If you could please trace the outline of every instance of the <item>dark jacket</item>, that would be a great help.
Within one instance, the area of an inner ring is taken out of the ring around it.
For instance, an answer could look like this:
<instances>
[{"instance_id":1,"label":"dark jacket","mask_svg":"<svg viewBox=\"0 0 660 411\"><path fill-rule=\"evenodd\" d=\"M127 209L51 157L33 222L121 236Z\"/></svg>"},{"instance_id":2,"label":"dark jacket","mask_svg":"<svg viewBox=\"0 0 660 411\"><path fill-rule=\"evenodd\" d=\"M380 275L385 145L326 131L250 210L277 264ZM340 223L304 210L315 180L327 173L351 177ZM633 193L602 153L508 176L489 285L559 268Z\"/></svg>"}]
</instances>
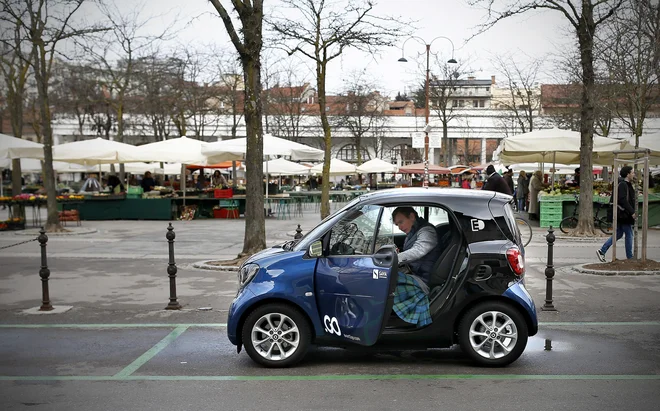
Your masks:
<instances>
[{"instance_id":1,"label":"dark jacket","mask_svg":"<svg viewBox=\"0 0 660 411\"><path fill-rule=\"evenodd\" d=\"M142 187L144 192L148 192L152 190L152 188L156 185L155 181L153 177L147 177L142 179L141 184Z\"/></svg>"},{"instance_id":2,"label":"dark jacket","mask_svg":"<svg viewBox=\"0 0 660 411\"><path fill-rule=\"evenodd\" d=\"M439 241L431 252L416 260L407 262L411 269L412 273L420 277L428 284L433 267L440 254L440 247ZM428 227L432 228L435 234L435 227L431 224L422 218L418 218L408 234L405 237L403 248L404 251L410 249L417 240L419 230L424 227Z\"/></svg>"},{"instance_id":3,"label":"dark jacket","mask_svg":"<svg viewBox=\"0 0 660 411\"><path fill-rule=\"evenodd\" d=\"M512 194L514 191L514 184L513 179L511 175L508 174L503 177L503 178L507 185L508 185L511 192Z\"/></svg>"},{"instance_id":4,"label":"dark jacket","mask_svg":"<svg viewBox=\"0 0 660 411\"><path fill-rule=\"evenodd\" d=\"M635 220L631 217L635 212L635 194L634 189L631 183L620 177L618 188L618 205L617 224L634 224Z\"/></svg>"},{"instance_id":5,"label":"dark jacket","mask_svg":"<svg viewBox=\"0 0 660 411\"><path fill-rule=\"evenodd\" d=\"M512 192L507 183L502 176L501 176L496 172L488 177L485 183L482 188L482 190L487 190L494 191L510 195L512 195Z\"/></svg>"}]
</instances>

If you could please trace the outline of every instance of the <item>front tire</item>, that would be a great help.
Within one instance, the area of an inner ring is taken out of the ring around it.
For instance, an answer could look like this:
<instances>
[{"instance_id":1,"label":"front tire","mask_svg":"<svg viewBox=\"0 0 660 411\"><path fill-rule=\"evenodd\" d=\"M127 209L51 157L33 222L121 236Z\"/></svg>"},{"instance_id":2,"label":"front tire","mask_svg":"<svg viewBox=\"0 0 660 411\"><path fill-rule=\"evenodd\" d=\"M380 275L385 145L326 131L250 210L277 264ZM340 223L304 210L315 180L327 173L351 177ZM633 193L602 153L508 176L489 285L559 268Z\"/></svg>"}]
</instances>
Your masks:
<instances>
[{"instance_id":1,"label":"front tire","mask_svg":"<svg viewBox=\"0 0 660 411\"><path fill-rule=\"evenodd\" d=\"M291 366L299 362L305 355L311 342L311 331L310 326L305 316L296 309L285 304L268 304L255 309L247 318L242 329L242 340L246 350L251 359L262 366L273 368Z\"/></svg>"},{"instance_id":2,"label":"front tire","mask_svg":"<svg viewBox=\"0 0 660 411\"><path fill-rule=\"evenodd\" d=\"M478 305L468 311L463 317L459 326L459 342L462 350L479 365L490 367L502 367L510 364L520 357L526 346L528 338L528 327L523 317L516 309L502 302L486 302Z\"/></svg>"},{"instance_id":3,"label":"front tire","mask_svg":"<svg viewBox=\"0 0 660 411\"><path fill-rule=\"evenodd\" d=\"M571 216L565 218L561 220L560 225L560 230L565 234L569 234L573 232L576 228L578 224L578 219L575 217Z\"/></svg>"}]
</instances>

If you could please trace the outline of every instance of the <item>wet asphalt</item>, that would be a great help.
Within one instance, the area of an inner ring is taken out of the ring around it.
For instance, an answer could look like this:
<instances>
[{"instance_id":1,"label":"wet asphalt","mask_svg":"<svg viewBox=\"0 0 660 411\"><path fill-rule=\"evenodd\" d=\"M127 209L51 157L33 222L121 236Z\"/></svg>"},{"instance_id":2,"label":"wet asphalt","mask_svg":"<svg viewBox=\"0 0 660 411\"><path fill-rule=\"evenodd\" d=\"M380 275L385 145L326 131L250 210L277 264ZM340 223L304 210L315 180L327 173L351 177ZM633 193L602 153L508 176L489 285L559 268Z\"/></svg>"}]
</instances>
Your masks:
<instances>
[{"instance_id":1,"label":"wet asphalt","mask_svg":"<svg viewBox=\"0 0 660 411\"><path fill-rule=\"evenodd\" d=\"M114 222L82 223L98 230L85 236L55 237L49 242L50 292L53 305L72 307L62 314L26 314L26 310L40 305L39 250L35 242L0 251L0 402L2 410L164 410L261 410L418 410L426 408L454 410L494 409L519 410L657 410L660 399L660 275L632 276L602 276L576 273L569 268L578 263L595 262L594 251L601 241L557 241L555 248L554 304L558 312L538 312L541 323L538 335L531 338L523 356L509 367L496 369L475 367L457 348L422 351L391 351L375 352L312 348L303 362L294 368L269 370L256 366L243 350L239 355L226 338L226 311L236 291L235 273L198 270L191 263L215 255L231 255L239 247L242 234L236 221L204 225L193 222L177 223L178 295L183 311L163 311L168 302L167 255L163 222ZM538 228L532 243L527 249L527 286L539 309L544 304L546 251ZM269 221L269 244L286 239L292 232L290 221ZM649 257L660 261L660 231L649 234ZM26 237L0 233L0 247L22 240ZM314 225L314 217L303 220L303 227ZM233 230L231 235L221 235L218 231Z\"/></svg>"}]
</instances>

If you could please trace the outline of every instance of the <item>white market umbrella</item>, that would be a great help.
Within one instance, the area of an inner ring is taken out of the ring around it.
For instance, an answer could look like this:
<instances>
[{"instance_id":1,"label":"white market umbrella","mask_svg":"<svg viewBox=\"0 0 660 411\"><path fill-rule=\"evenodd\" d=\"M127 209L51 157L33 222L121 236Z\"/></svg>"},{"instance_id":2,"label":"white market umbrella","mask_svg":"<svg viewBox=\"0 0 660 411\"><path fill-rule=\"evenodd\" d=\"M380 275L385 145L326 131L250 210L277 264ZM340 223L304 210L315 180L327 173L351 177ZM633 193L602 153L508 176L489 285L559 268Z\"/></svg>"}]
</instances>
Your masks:
<instances>
[{"instance_id":1,"label":"white market umbrella","mask_svg":"<svg viewBox=\"0 0 660 411\"><path fill-rule=\"evenodd\" d=\"M263 135L263 156L275 155L288 156L293 160L318 160L324 158L324 151L302 144L267 134ZM202 153L207 156L209 162L214 163L230 160L235 160L242 159L247 150L247 138L237 138L239 139L224 140L212 143L206 143L202 148ZM236 158L237 155L241 157Z\"/></svg>"},{"instance_id":2,"label":"white market umbrella","mask_svg":"<svg viewBox=\"0 0 660 411\"><path fill-rule=\"evenodd\" d=\"M334 158L330 162L330 175L347 175L356 174L357 170L354 165L338 159ZM310 172L314 174L322 174L323 170L324 163L319 163L311 168Z\"/></svg>"},{"instance_id":3,"label":"white market umbrella","mask_svg":"<svg viewBox=\"0 0 660 411\"><path fill-rule=\"evenodd\" d=\"M503 139L496 151L498 160L505 164L539 162L548 162L565 164L580 163L580 151L581 137L579 132L553 128L532 131ZM593 153L606 153L621 149L623 141L604 137L594 136Z\"/></svg>"},{"instance_id":4,"label":"white market umbrella","mask_svg":"<svg viewBox=\"0 0 660 411\"><path fill-rule=\"evenodd\" d=\"M23 139L10 136L4 134L0 134L0 159L11 158L21 158L24 150L28 153L34 153L34 150L43 150L43 145L38 143ZM9 155L15 151L15 155Z\"/></svg>"},{"instance_id":5,"label":"white market umbrella","mask_svg":"<svg viewBox=\"0 0 660 411\"><path fill-rule=\"evenodd\" d=\"M394 173L398 172L398 167L395 165L381 159L376 158L371 160L370 160L357 167L357 172L366 174L373 173Z\"/></svg>"},{"instance_id":6,"label":"white market umbrella","mask_svg":"<svg viewBox=\"0 0 660 411\"><path fill-rule=\"evenodd\" d=\"M275 176L292 175L301 175L309 173L310 167L284 159L285 158L280 158L268 161L263 163L263 168L267 174Z\"/></svg>"},{"instance_id":7,"label":"white market umbrella","mask_svg":"<svg viewBox=\"0 0 660 411\"><path fill-rule=\"evenodd\" d=\"M78 164L54 161L53 166L54 171L60 173L74 173L79 172L84 173L94 171L91 166L86 166ZM21 169L22 172L31 172L42 173L42 161L36 159L24 158L20 159ZM7 168L12 169L12 159L0 159L0 169Z\"/></svg>"},{"instance_id":8,"label":"white market umbrella","mask_svg":"<svg viewBox=\"0 0 660 411\"><path fill-rule=\"evenodd\" d=\"M202 165L213 164L213 162L207 162L207 157L201 153L202 146L206 143L200 140L183 136L181 137L147 144L136 147L135 161L150 162L165 162Z\"/></svg>"},{"instance_id":9,"label":"white market umbrella","mask_svg":"<svg viewBox=\"0 0 660 411\"><path fill-rule=\"evenodd\" d=\"M101 138L84 140L52 146L53 161L59 161L87 165L92 165L136 161L134 158L135 146ZM9 149L10 157L32 158L44 160L43 148Z\"/></svg>"}]
</instances>

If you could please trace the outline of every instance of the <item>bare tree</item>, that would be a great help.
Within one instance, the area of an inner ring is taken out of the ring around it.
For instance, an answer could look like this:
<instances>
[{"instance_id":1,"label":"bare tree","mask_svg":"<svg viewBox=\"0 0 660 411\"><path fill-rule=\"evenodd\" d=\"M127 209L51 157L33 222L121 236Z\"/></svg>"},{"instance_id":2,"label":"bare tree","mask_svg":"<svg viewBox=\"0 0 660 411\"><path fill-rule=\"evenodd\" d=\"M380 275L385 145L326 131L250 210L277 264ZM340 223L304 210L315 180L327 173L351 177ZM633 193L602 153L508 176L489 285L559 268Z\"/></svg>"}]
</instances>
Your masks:
<instances>
[{"instance_id":1,"label":"bare tree","mask_svg":"<svg viewBox=\"0 0 660 411\"><path fill-rule=\"evenodd\" d=\"M651 4L651 0L631 0L614 15L603 27L596 42L599 58L603 61L605 74L611 82L613 90L610 100L613 104L615 113L628 128L635 139L635 145L638 146L638 141L643 132L645 120L652 107L658 105L658 88L659 83L657 61L660 51L660 43L657 38L658 26L660 13L658 4Z\"/></svg>"},{"instance_id":2,"label":"bare tree","mask_svg":"<svg viewBox=\"0 0 660 411\"><path fill-rule=\"evenodd\" d=\"M108 2L100 2L99 6L104 18L112 28L95 39L89 38L80 44L93 63L101 67L103 87L107 90L107 103L113 111L116 122L116 141L123 142L126 125L125 117L132 91L135 85L134 73L136 61L145 53L158 42L167 38L171 26L165 28L157 34L144 33L145 28L155 17L143 17L144 5L125 11L115 4ZM124 181L124 166L120 164L120 180Z\"/></svg>"},{"instance_id":3,"label":"bare tree","mask_svg":"<svg viewBox=\"0 0 660 411\"><path fill-rule=\"evenodd\" d=\"M493 103L499 105L499 108L507 110L517 125L518 130L522 133L530 132L537 128L534 122L537 117L541 107L540 88L537 83L537 80L541 67L544 63L543 59L532 60L529 64L523 65L515 60L514 55L510 54L505 56L501 55L496 56L492 59L492 63L496 69L504 76L507 94L493 98Z\"/></svg>"},{"instance_id":4,"label":"bare tree","mask_svg":"<svg viewBox=\"0 0 660 411\"><path fill-rule=\"evenodd\" d=\"M231 0L232 7L237 14L241 24L240 30L236 30L234 22L220 0L210 0L221 17L232 42L239 55L243 70L244 94L244 111L246 127L247 141L246 163L248 164L247 173L246 198L246 222L244 244L242 254L247 255L265 248L265 219L263 207L264 201L263 182L263 139L262 112L261 53L263 45L262 29L263 19L263 0Z\"/></svg>"},{"instance_id":5,"label":"bare tree","mask_svg":"<svg viewBox=\"0 0 660 411\"><path fill-rule=\"evenodd\" d=\"M102 99L99 83L97 79L98 72L88 65L84 64L74 64L62 62L55 67L54 79L57 79L52 86L52 102L55 109L53 114L64 117L72 116L76 121L78 128L75 134L82 137L85 133L86 125L90 120L90 115L95 112L94 108Z\"/></svg>"},{"instance_id":6,"label":"bare tree","mask_svg":"<svg viewBox=\"0 0 660 411\"><path fill-rule=\"evenodd\" d=\"M31 49L29 62L33 70L38 94L38 104L44 148L44 184L47 194L47 217L46 230L51 231L62 231L58 216L55 181L52 151L53 141L52 118L49 89L55 56L58 51L57 46L63 41L97 32L102 29L93 27L83 28L73 28L71 22L72 18L81 6L84 0L49 0L47 5L45 0L0 0L5 18L15 25L19 26L19 36L28 44Z\"/></svg>"},{"instance_id":7,"label":"bare tree","mask_svg":"<svg viewBox=\"0 0 660 411\"><path fill-rule=\"evenodd\" d=\"M282 0L286 14L275 15L269 23L289 55L300 53L315 63L319 111L324 134L325 157L322 176L321 217L324 218L330 214L329 191L330 185L329 173L331 156L332 138L331 126L326 111L326 78L329 63L340 56L347 49L351 48L366 52L373 53L380 47L393 45L398 37L405 34L403 24L397 19L373 15L374 1L370 0L340 1L312 0Z\"/></svg>"},{"instance_id":8,"label":"bare tree","mask_svg":"<svg viewBox=\"0 0 660 411\"><path fill-rule=\"evenodd\" d=\"M306 114L305 109L309 102L314 100L314 90L306 80L306 76L302 74L296 64L290 60L291 64L280 69L277 73L272 76L272 80L275 84L264 92L268 102L268 108L272 123L271 130L276 135L294 141L298 141L305 125L305 120Z\"/></svg>"},{"instance_id":9,"label":"bare tree","mask_svg":"<svg viewBox=\"0 0 660 411\"><path fill-rule=\"evenodd\" d=\"M242 69L239 62L233 53L229 54L220 52L217 52L216 69L218 73L218 79L214 85L213 99L212 107L218 114L231 116L230 135L232 139L238 138L237 131L243 117L244 93L245 89L243 76L241 73Z\"/></svg>"},{"instance_id":10,"label":"bare tree","mask_svg":"<svg viewBox=\"0 0 660 411\"><path fill-rule=\"evenodd\" d=\"M26 105L25 95L27 82L30 74L30 67L29 63L32 59L31 53L33 49L25 50L26 46L22 32L23 26L20 21L12 17L6 19L0 17L0 22L4 22L0 35L0 43L2 48L0 56L0 71L4 77L5 101L9 114L12 133L17 138L22 138L24 123L24 112ZM13 159L12 164L12 195L20 194L22 188L21 179L21 166L20 159ZM20 18L26 18L26 10L17 9ZM2 115L0 122L5 119Z\"/></svg>"},{"instance_id":11,"label":"bare tree","mask_svg":"<svg viewBox=\"0 0 660 411\"><path fill-rule=\"evenodd\" d=\"M385 99L377 90L376 83L368 79L368 73L364 70L351 72L345 81L343 94L339 100L345 108L333 118L336 126L344 128L349 132L356 151L357 165L361 165L365 160L362 156L362 150L370 146L375 149L378 134L388 119L383 114Z\"/></svg>"},{"instance_id":12,"label":"bare tree","mask_svg":"<svg viewBox=\"0 0 660 411\"><path fill-rule=\"evenodd\" d=\"M436 56L431 70L438 74L433 74L429 81L429 110L432 111L442 124L442 151L444 165L449 166L453 162L454 148L453 140L450 140L448 136L448 129L449 123L457 116L457 110L463 108L463 95L459 86L469 81L460 78L469 72L466 62L454 63L449 63Z\"/></svg>"},{"instance_id":13,"label":"bare tree","mask_svg":"<svg viewBox=\"0 0 660 411\"><path fill-rule=\"evenodd\" d=\"M624 0L581 0L578 5L576 0L527 0L512 2L492 0L468 0L469 4L483 6L487 9L488 15L487 20L481 27L480 33L485 32L504 19L539 9L547 9L561 13L572 27L575 33L580 52L582 94L581 99L580 131L581 137L580 167L583 171L580 178L580 193L579 220L576 229L576 235L594 235L592 195L593 185L592 171L593 167L592 159L594 124L594 97L595 83L594 60L594 40L598 28L620 8ZM497 7L502 3L502 8Z\"/></svg>"}]
</instances>

